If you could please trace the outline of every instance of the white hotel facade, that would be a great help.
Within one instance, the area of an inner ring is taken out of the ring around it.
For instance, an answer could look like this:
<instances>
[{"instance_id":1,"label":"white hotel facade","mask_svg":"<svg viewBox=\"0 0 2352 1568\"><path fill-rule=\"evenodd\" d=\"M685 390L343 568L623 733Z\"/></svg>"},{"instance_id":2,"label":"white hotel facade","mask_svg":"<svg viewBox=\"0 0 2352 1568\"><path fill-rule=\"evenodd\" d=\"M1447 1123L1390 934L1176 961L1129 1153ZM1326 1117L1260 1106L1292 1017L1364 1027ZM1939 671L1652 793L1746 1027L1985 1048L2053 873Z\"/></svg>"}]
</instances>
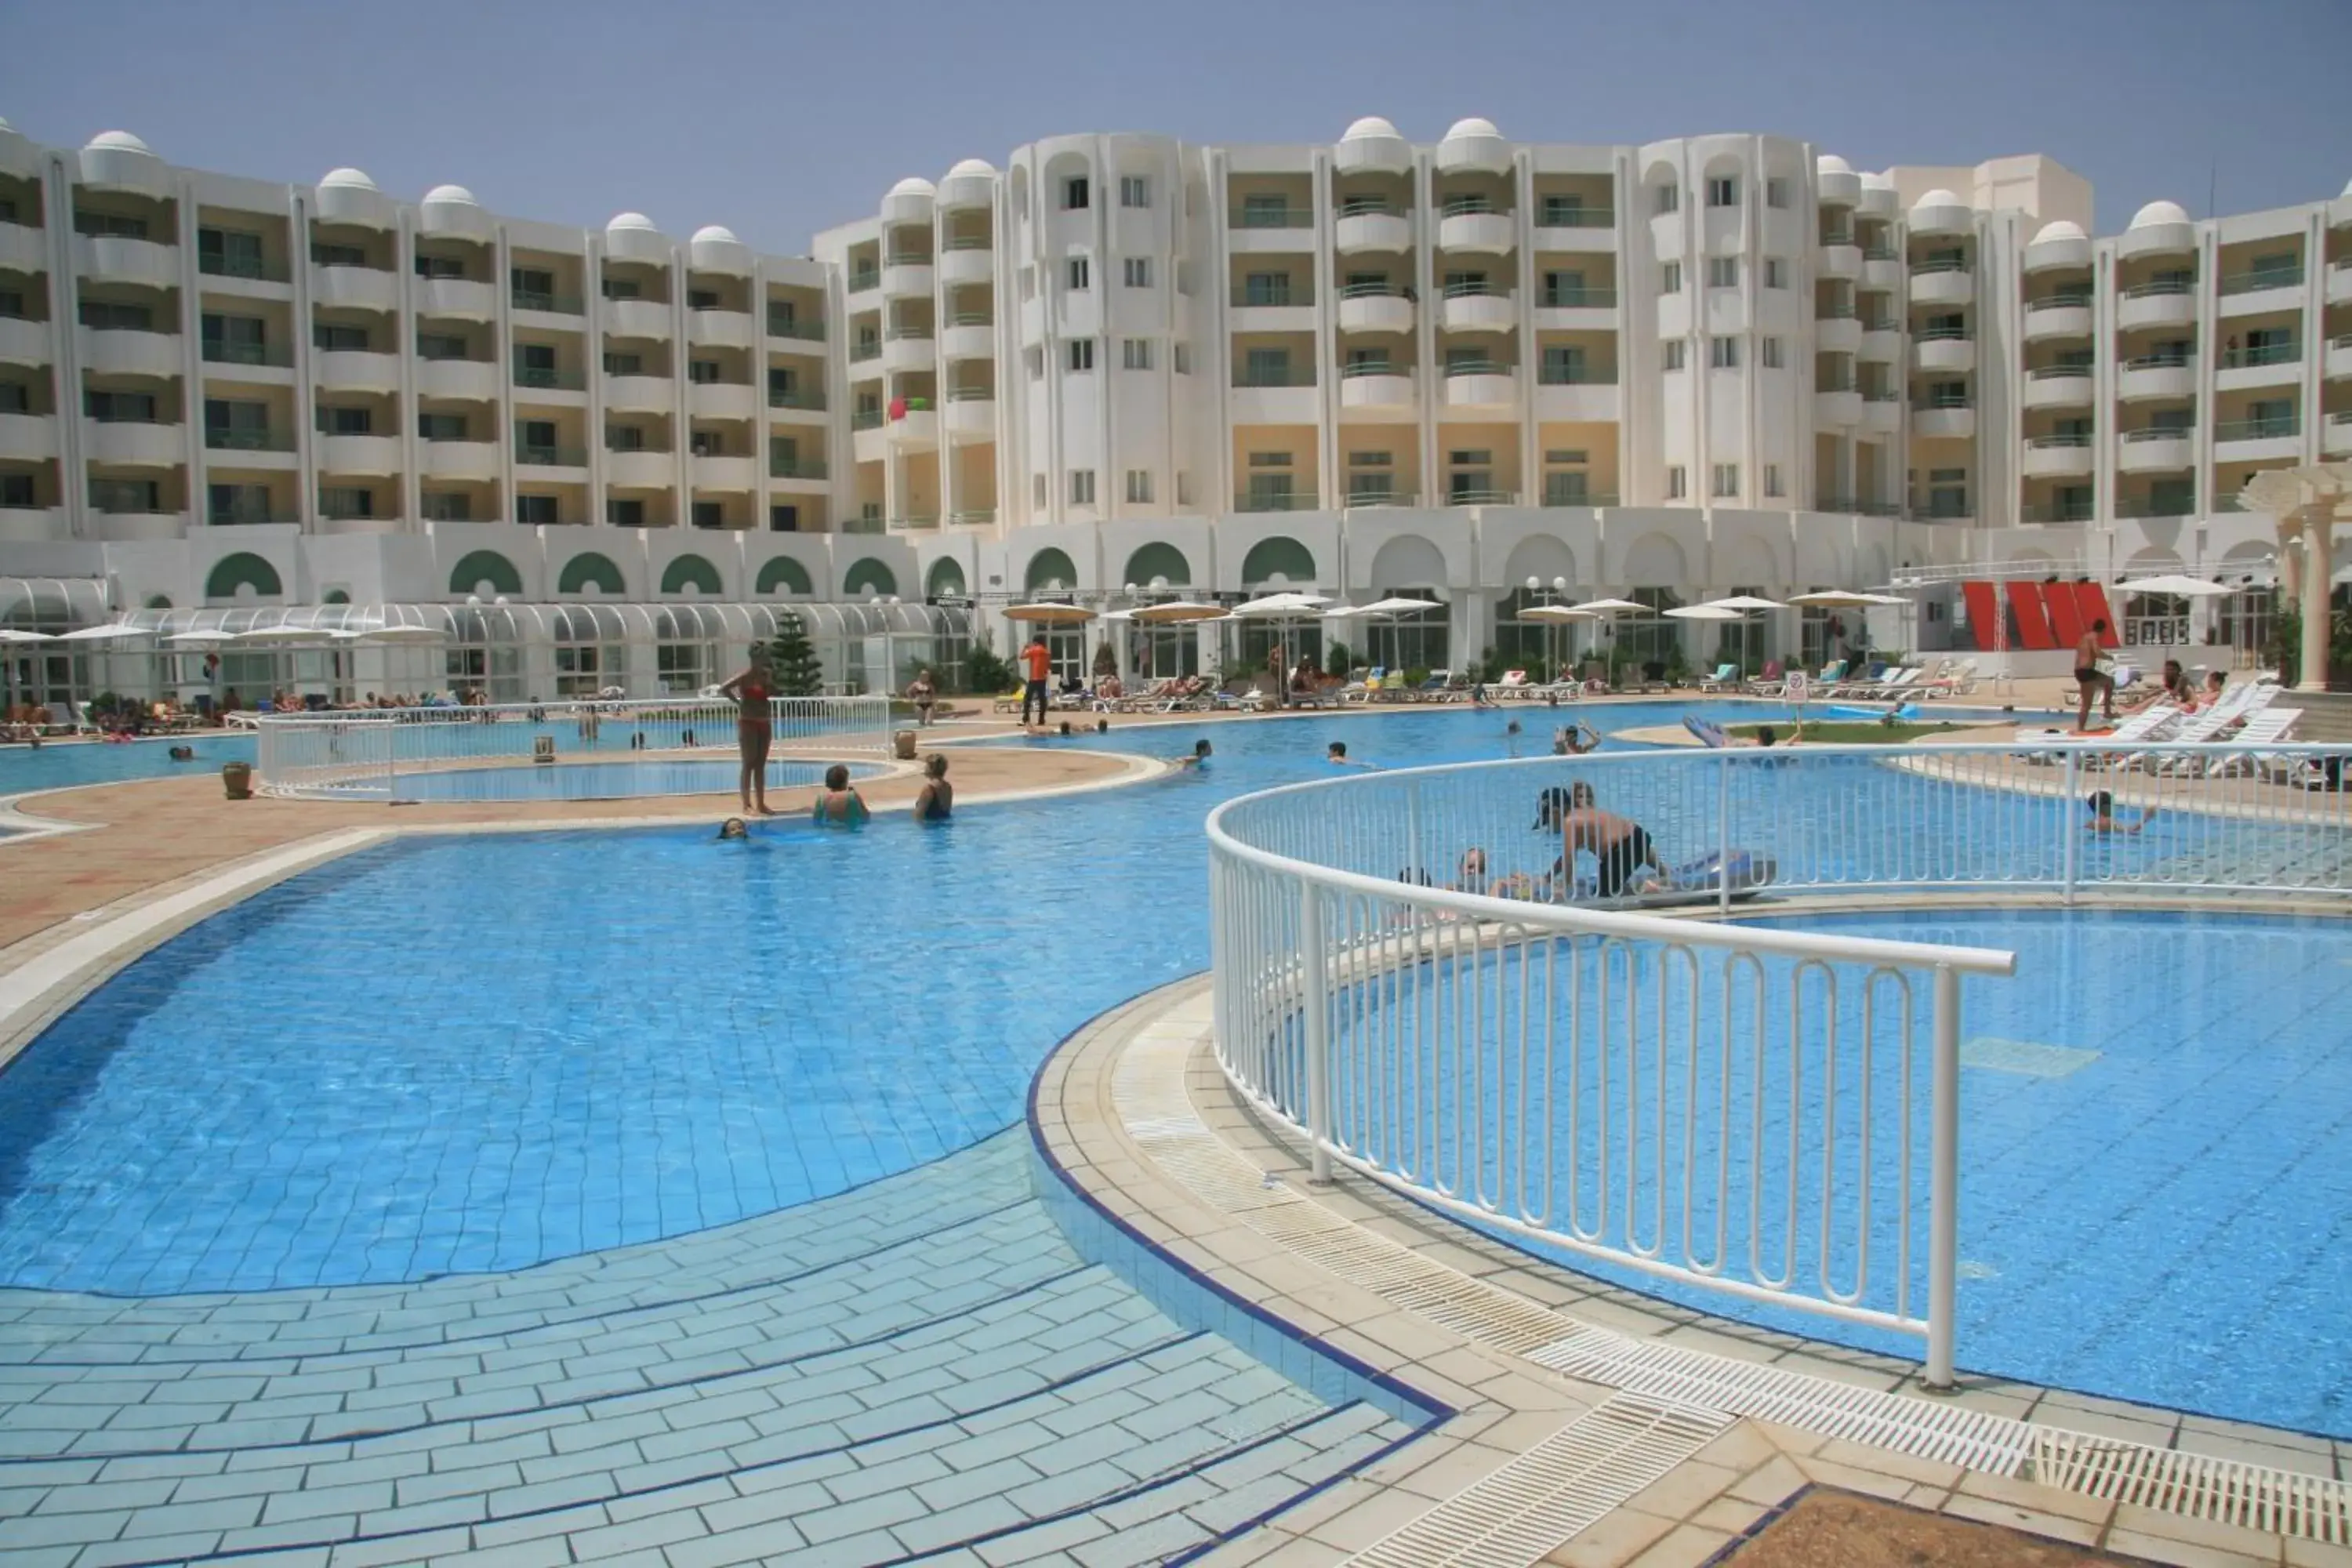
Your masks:
<instances>
[{"instance_id":1,"label":"white hotel facade","mask_svg":"<svg viewBox=\"0 0 2352 1568\"><path fill-rule=\"evenodd\" d=\"M818 235L812 258L758 255L719 226L674 238L632 213L592 231L491 214L454 184L399 202L352 169L297 187L174 167L124 132L54 149L0 127L0 620L47 625L229 605L683 605L1011 599L1059 591L1097 605L1308 584L1352 600L1406 591L1441 599L1453 659L1495 642L1534 599L1879 586L1899 576L2189 570L2268 576L2273 521L2236 510L2239 487L2260 469L2352 457L2352 197L2199 221L2159 201L2116 236L2091 237L2088 183L2042 156L1864 174L1797 140L1724 134L1629 147L1517 143L1474 119L1425 143L1365 119L1329 146L1202 146L1138 133L1063 136L892 187L874 216ZM631 665L624 650L604 663L646 690L733 655ZM1934 606L1900 633L1931 647L1950 633ZM547 663L507 660L506 698Z\"/></svg>"}]
</instances>

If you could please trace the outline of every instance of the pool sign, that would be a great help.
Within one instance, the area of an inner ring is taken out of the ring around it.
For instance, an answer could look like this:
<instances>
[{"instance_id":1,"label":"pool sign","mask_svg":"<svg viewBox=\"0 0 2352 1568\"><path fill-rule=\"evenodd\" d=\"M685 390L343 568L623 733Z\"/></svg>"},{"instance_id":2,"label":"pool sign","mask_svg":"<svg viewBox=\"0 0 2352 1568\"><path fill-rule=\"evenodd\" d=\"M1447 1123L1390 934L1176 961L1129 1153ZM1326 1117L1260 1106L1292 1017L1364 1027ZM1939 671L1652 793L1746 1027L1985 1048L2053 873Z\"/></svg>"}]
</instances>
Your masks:
<instances>
[{"instance_id":1,"label":"pool sign","mask_svg":"<svg viewBox=\"0 0 2352 1568\"><path fill-rule=\"evenodd\" d=\"M1807 702L1809 695L1809 678L1802 670L1791 670L1787 675L1784 687L1784 700L1790 705L1801 709Z\"/></svg>"}]
</instances>

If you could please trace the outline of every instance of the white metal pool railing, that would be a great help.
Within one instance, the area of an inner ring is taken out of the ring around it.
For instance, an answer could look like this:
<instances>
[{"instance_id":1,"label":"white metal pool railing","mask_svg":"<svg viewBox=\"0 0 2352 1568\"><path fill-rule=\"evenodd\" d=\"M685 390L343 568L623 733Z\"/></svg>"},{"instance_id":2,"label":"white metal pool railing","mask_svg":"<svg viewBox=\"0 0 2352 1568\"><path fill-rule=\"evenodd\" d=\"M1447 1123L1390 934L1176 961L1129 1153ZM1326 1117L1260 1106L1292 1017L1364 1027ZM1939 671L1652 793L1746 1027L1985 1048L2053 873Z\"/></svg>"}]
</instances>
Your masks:
<instances>
[{"instance_id":1,"label":"white metal pool railing","mask_svg":"<svg viewBox=\"0 0 2352 1568\"><path fill-rule=\"evenodd\" d=\"M1357 774L1241 797L1211 816L1213 952L1221 1065L1237 1090L1307 1136L1318 1179L1339 1162L1465 1219L1682 1285L1924 1337L1928 1382L1951 1382L1958 1250L1958 1088L1962 976L2012 973L2012 953L1723 924L1493 897L1548 870L1561 840L1534 828L1543 790L1591 784L1602 806L1644 823L1677 861L1728 846L1782 858L1783 882L1805 888L2021 887L2221 891L2230 865L2259 873L2261 889L2342 892L2347 818L2339 799L2187 771L2184 755L2212 765L2227 750L2078 751L2042 769L1994 748L1809 748L1789 754L1642 752ZM2173 807L2138 837L2092 837L2074 795L2116 781ZM1694 889L1700 903L1729 904L1732 888ZM1465 872L1462 852L1476 847L1485 868Z\"/></svg>"},{"instance_id":2,"label":"white metal pool railing","mask_svg":"<svg viewBox=\"0 0 2352 1568\"><path fill-rule=\"evenodd\" d=\"M640 760L731 761L736 754L737 705L724 700L659 699L273 714L257 717L257 771L263 789L276 795L324 798L400 799L402 778L457 769ZM777 698L770 702L773 754L809 750L855 754L887 752L891 714L887 696Z\"/></svg>"}]
</instances>

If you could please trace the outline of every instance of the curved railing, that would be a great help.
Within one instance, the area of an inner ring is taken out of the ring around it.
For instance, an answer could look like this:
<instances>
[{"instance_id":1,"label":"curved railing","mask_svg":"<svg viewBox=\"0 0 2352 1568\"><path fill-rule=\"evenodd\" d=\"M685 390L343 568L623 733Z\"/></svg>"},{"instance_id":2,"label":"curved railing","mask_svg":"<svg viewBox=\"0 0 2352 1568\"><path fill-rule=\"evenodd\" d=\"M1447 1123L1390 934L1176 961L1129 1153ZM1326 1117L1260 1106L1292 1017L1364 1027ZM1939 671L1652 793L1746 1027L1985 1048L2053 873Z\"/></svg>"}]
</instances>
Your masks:
<instances>
[{"instance_id":1,"label":"curved railing","mask_svg":"<svg viewBox=\"0 0 2352 1568\"><path fill-rule=\"evenodd\" d=\"M595 763L633 764L621 784L598 790L596 797L708 792L709 763L735 755L738 708L731 701L679 698L265 714L257 717L257 773L265 792L286 796L393 800L438 797L417 781L461 770L483 771L464 799L545 798L537 789L499 787L517 769ZM774 698L770 702L772 751L881 755L889 747L889 699L876 696Z\"/></svg>"},{"instance_id":2,"label":"curved railing","mask_svg":"<svg viewBox=\"0 0 2352 1568\"><path fill-rule=\"evenodd\" d=\"M1546 792L1589 785L1601 807L1643 825L1679 879L1650 900L1718 913L1785 890L1851 893L2031 889L2057 898L2270 892L2340 899L2352 889L2352 817L2342 795L2292 787L2335 776L2344 748L2146 747L2125 752L2037 745L1640 752L1359 774L1240 797L1211 816L1213 941L1220 1062L1237 1091L1307 1137L1318 1177L1337 1162L1481 1226L1685 1288L1925 1338L1928 1381L1951 1381L1958 1222L1958 1079L1963 977L2012 973L2014 954L1556 901L1586 891L1554 868L1563 840L1544 820ZM2092 831L2077 797L2097 788L2116 795L2119 829L2158 808L2142 833Z\"/></svg>"}]
</instances>

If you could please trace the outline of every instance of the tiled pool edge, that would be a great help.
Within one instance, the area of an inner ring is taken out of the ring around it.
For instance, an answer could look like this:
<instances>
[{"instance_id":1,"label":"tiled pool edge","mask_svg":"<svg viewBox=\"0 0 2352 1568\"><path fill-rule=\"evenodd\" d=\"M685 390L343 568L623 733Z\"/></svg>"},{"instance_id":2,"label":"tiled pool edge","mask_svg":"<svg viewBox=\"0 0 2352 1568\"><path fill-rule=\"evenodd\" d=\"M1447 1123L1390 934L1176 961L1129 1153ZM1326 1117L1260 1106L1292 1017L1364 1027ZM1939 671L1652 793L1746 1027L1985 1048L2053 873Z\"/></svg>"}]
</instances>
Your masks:
<instances>
[{"instance_id":1,"label":"tiled pool edge","mask_svg":"<svg viewBox=\"0 0 2352 1568\"><path fill-rule=\"evenodd\" d=\"M1202 981L1166 986L1105 1016L1058 1049L1038 1083L1062 1094L1036 1096L1034 1135L1076 1152L1066 1169L1164 1254L1192 1261L1220 1287L1253 1298L1317 1338L1403 1375L1475 1413L1485 1396L1518 1391L1498 1380L1465 1392L1454 1379L1475 1374L1467 1354L1483 1348L1489 1365L1523 1383L1529 1363L1452 1335L1453 1351L1432 1353L1437 1324L1423 1318L1423 1336L1399 1335L1394 1305L1271 1245L1157 1163L1109 1102L1110 1079L1129 1047L1191 1045L1181 1076L1195 1110L1248 1166L1300 1179L1301 1161L1234 1100L1203 1047L1209 1030ZM1642 1520L1603 1522L1577 1540L1576 1563L1647 1562L1645 1543L1667 1531L1683 1563L1708 1555L1688 1550L1743 1528L1730 1501L1755 1514L1802 1484L1819 1481L2164 1561L2352 1564L2352 1548L2142 1504L2162 1489L2126 1487L2101 1496L1854 1441L1750 1419L1726 1436L1777 1445L1771 1486L1750 1476L1735 1490L1715 1448L1624 1505ZM1758 1330L1639 1298L1511 1251L1363 1183L1346 1179L1312 1201L1349 1218L1372 1239L1412 1247L1477 1282L1490 1281L1562 1311L1561 1331L1598 1321L1642 1343L1684 1347L1737 1364L1780 1367L1872 1397L1916 1395L1915 1370L1900 1363ZM2068 1441L2106 1456L2136 1452L2193 1470L2222 1462L2263 1467L2282 1476L2352 1479L2352 1445L1978 1377L1958 1397L1936 1403L1964 1419L1969 1410L2031 1424L2044 1464ZM1329 1562L1365 1544L1483 1474L1449 1462L1446 1491L1397 1479L1399 1466L1371 1467L1360 1480L1410 1490L1382 1501L1370 1489L1293 1512L1217 1559L1236 1565L1276 1552L1284 1563ZM1660 1505L1654 1491L1688 1503L1697 1482L1687 1472L1707 1471L1727 1484L1696 1511ZM1566 1387L1586 1401L1608 1397L1607 1386L1570 1382ZM1615 1529L1623 1552L1601 1549L1604 1527ZM1416 1446L1417 1454L1454 1435L1444 1428ZM1313 1289L1300 1288L1301 1269L1318 1275Z\"/></svg>"}]
</instances>

